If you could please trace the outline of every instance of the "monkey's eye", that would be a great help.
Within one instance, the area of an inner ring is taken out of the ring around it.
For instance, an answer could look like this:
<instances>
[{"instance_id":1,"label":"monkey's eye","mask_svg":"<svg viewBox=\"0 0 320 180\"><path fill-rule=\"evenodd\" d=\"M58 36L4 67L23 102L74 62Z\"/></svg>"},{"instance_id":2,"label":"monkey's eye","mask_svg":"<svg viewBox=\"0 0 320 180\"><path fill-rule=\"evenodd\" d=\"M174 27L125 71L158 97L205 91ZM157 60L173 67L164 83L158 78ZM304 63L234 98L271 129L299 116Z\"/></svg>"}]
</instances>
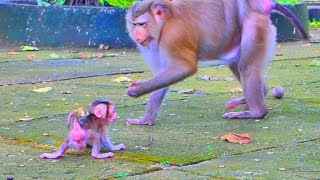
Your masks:
<instances>
[{"instance_id":1,"label":"monkey's eye","mask_svg":"<svg viewBox=\"0 0 320 180\"><path fill-rule=\"evenodd\" d=\"M138 26L142 28L145 28L146 27L146 23L144 22L142 23L133 23L134 26Z\"/></svg>"}]
</instances>

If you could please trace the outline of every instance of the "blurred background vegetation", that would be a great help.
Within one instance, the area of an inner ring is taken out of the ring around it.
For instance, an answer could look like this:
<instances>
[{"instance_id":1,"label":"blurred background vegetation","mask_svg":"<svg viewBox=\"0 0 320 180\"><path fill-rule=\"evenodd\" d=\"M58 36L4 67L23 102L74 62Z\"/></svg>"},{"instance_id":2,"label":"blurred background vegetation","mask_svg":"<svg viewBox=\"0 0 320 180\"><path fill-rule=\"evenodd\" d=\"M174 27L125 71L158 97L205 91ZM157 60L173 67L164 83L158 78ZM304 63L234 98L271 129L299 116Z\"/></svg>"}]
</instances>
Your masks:
<instances>
[{"instance_id":1,"label":"blurred background vegetation","mask_svg":"<svg viewBox=\"0 0 320 180\"><path fill-rule=\"evenodd\" d=\"M89 5L105 6L110 6L126 8L131 6L135 1L139 1L137 0L92 0L89 2L93 2ZM302 0L274 0L277 2L281 4L293 5L294 4L299 3L304 1ZM57 5L71 5L67 3L70 0L54 0L54 3ZM100 2L98 3L94 3L94 1ZM77 2L82 1L80 0L76 0ZM85 3L82 3L82 5L85 5ZM81 5L81 3L78 4ZM87 0L82 0L85 1Z\"/></svg>"},{"instance_id":2,"label":"blurred background vegetation","mask_svg":"<svg viewBox=\"0 0 320 180\"><path fill-rule=\"evenodd\" d=\"M291 5L294 4L299 3L304 1L302 0L274 0L277 2L281 4Z\"/></svg>"},{"instance_id":3,"label":"blurred background vegetation","mask_svg":"<svg viewBox=\"0 0 320 180\"><path fill-rule=\"evenodd\" d=\"M108 4L112 5L110 6L123 7L130 7L133 3L134 2L138 0L106 0Z\"/></svg>"}]
</instances>

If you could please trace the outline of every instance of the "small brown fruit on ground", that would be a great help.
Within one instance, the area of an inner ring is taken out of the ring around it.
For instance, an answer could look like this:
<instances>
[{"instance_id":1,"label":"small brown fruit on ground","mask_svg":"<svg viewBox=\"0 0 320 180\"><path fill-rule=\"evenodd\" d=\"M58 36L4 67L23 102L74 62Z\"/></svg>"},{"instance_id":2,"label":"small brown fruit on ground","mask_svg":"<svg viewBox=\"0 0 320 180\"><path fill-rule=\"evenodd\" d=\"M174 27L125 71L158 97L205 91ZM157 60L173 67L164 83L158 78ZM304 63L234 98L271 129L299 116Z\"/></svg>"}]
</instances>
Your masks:
<instances>
[{"instance_id":1,"label":"small brown fruit on ground","mask_svg":"<svg viewBox=\"0 0 320 180\"><path fill-rule=\"evenodd\" d=\"M280 86L276 86L278 87L273 88L273 96L278 99L281 99L284 95L284 88Z\"/></svg>"}]
</instances>

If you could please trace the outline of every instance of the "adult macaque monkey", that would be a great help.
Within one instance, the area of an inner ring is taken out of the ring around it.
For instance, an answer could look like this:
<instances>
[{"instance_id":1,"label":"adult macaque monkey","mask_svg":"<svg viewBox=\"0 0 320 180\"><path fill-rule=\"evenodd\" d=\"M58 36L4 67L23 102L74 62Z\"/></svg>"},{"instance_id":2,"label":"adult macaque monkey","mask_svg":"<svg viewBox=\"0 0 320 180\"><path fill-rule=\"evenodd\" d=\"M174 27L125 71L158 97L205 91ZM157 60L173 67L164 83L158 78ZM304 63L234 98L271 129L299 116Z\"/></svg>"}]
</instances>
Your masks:
<instances>
[{"instance_id":1,"label":"adult macaque monkey","mask_svg":"<svg viewBox=\"0 0 320 180\"><path fill-rule=\"evenodd\" d=\"M241 112L230 112L223 115L224 118L254 119L264 118L268 113L265 100L268 91L263 78L265 66L267 62L272 57L275 47L275 43L276 31L270 20L270 14L272 10L276 10L288 17L302 33L304 39L308 39L308 36L295 16L283 6L276 3L272 0L146 0L135 3L128 11L126 18L127 24L127 28L131 37L136 43L143 55L145 59L150 65L154 73L154 77L144 82L136 82L131 85L127 92L129 96L136 97L152 92L147 105L146 112L142 119L129 119L126 124L150 125L154 124L158 111L167 90L168 86L184 79L193 74L197 71L197 64L198 60L223 59L240 82L243 88L244 94L244 98L240 98L232 100L227 104L227 108L232 109L241 104L246 104L245 110Z\"/></svg>"},{"instance_id":2,"label":"adult macaque monkey","mask_svg":"<svg viewBox=\"0 0 320 180\"><path fill-rule=\"evenodd\" d=\"M71 112L68 117L68 127L70 127L70 121L72 117L74 121L73 127L65 141L57 151L53 153L45 153L40 155L40 159L41 158L55 159L64 156L64 154L68 148L73 147L81 150L87 146L92 146L92 157L99 159L106 158L111 158L115 156L112 152L104 153L99 152L102 147L111 151L117 151L126 149L126 147L123 143L115 146L111 143L110 139L106 138L107 125L116 121L117 117L118 117L115 108L115 104L105 100L95 100L89 107L89 114L85 116L78 121L77 115Z\"/></svg>"}]
</instances>

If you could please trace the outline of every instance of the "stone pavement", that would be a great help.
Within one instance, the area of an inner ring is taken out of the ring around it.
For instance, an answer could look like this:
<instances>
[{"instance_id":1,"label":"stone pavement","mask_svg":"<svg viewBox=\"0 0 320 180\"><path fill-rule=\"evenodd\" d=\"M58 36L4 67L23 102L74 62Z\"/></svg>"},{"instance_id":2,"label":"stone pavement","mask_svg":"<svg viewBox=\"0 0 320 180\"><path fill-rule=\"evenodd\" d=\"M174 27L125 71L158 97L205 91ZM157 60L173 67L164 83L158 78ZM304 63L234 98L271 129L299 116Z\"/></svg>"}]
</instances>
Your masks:
<instances>
[{"instance_id":1,"label":"stone pavement","mask_svg":"<svg viewBox=\"0 0 320 180\"><path fill-rule=\"evenodd\" d=\"M0 49L0 97L2 101L0 108L0 180L11 176L15 179L113 179L117 178L138 179L320 179L320 123L319 119L320 101L320 67L312 66L320 61L320 43L296 43L279 44L273 61L268 66L266 76L269 87L281 86L285 87L285 96L281 99L276 99L269 95L267 101L270 112L269 116L263 120L226 120L220 116L228 111L225 107L226 102L232 98L241 97L241 92L231 92L230 90L240 85L225 66L213 66L209 63L202 63L197 74L173 86L167 96L155 126L150 127L140 126L128 126L124 123L126 119L142 116L148 96L135 99L126 96L126 90L130 83L120 83L112 81L119 77L127 77L133 80L144 80L152 76L139 53L129 50L98 52L94 50L81 50L77 53L65 50L43 49L38 52L22 52L18 55L8 55L8 51L15 51L16 47L8 47ZM62 158L57 160L43 160L38 158L39 154L55 150L64 139L68 131L65 125L67 114L81 106L85 108L94 99L106 97L116 103L120 119L109 127L114 143L125 143L128 148L124 151L115 153L115 159L96 160L91 157L89 148L83 151L71 150ZM247 133L255 140L249 144L233 144L219 139L228 132ZM80 57L84 54L93 54L102 53L107 57L87 59L73 57L72 59L66 58L71 52ZM51 91L44 93L36 93L31 90L44 87L52 87ZM180 90L195 89L196 93L186 94L178 93ZM215 77L217 81L200 80L204 76ZM57 59L49 59L52 53L65 56Z\"/></svg>"}]
</instances>

